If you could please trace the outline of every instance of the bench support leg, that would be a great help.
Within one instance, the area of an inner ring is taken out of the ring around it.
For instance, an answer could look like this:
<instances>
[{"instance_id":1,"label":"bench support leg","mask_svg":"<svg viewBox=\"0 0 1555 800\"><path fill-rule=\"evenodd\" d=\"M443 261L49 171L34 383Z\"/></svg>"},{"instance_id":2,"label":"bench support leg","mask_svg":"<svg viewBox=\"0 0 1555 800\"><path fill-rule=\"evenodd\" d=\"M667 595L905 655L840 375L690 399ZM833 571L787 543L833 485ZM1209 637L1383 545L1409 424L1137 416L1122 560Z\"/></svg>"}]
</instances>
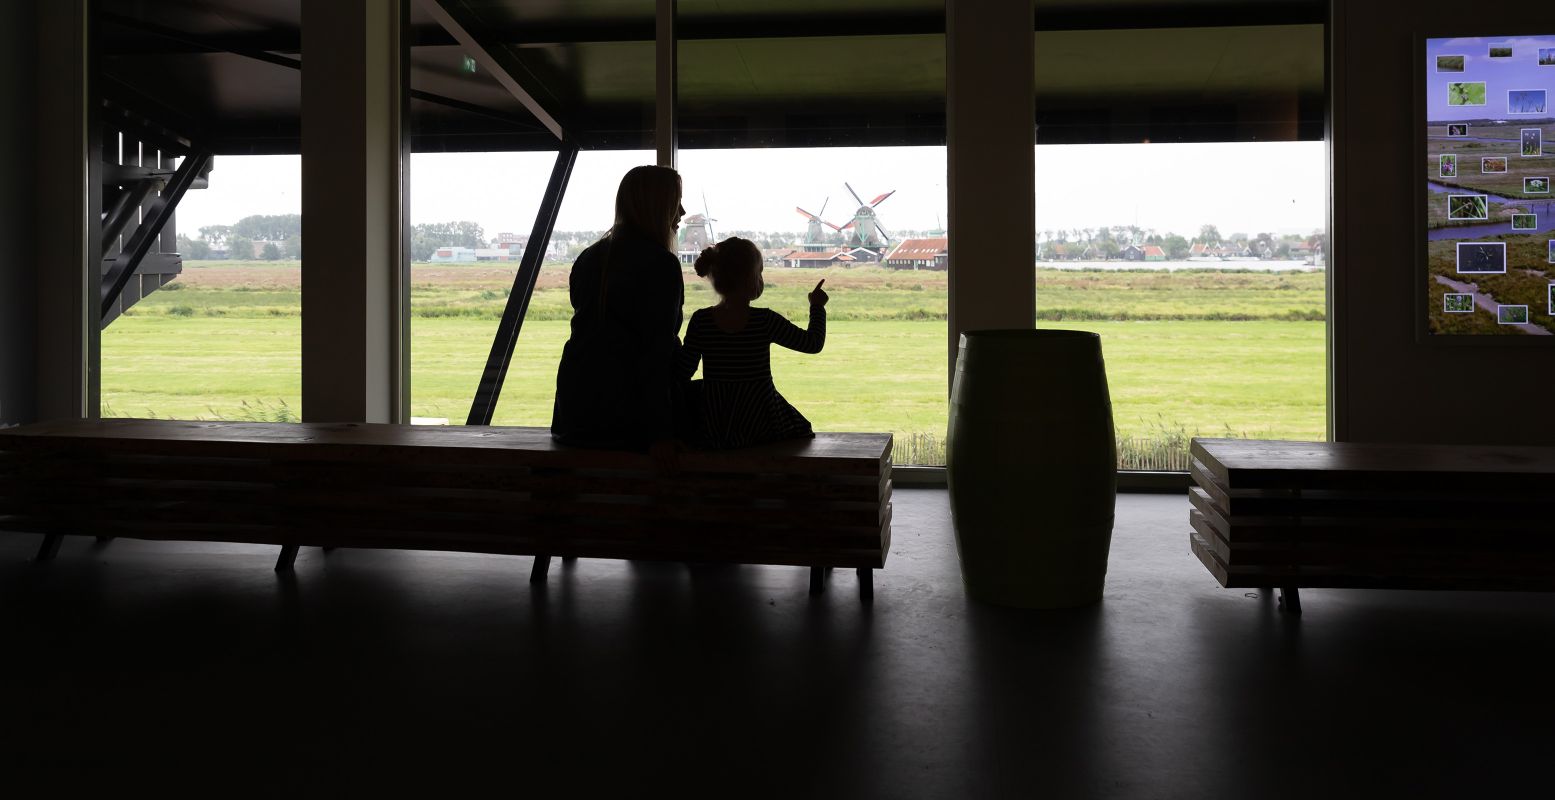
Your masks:
<instances>
[{"instance_id":1,"label":"bench support leg","mask_svg":"<svg viewBox=\"0 0 1555 800\"><path fill-rule=\"evenodd\" d=\"M48 561L53 559L57 555L63 538L63 534L52 534L46 534L35 559L37 561Z\"/></svg>"},{"instance_id":2,"label":"bench support leg","mask_svg":"<svg viewBox=\"0 0 1555 800\"><path fill-rule=\"evenodd\" d=\"M1279 605L1283 612L1299 616L1302 612L1300 598L1298 589L1294 587L1282 587L1280 590Z\"/></svg>"},{"instance_id":3,"label":"bench support leg","mask_svg":"<svg viewBox=\"0 0 1555 800\"><path fill-rule=\"evenodd\" d=\"M872 603L873 597L873 568L857 568L860 600L865 604Z\"/></svg>"},{"instance_id":4,"label":"bench support leg","mask_svg":"<svg viewBox=\"0 0 1555 800\"><path fill-rule=\"evenodd\" d=\"M809 593L813 595L820 594L824 591L825 583L825 568L819 567L812 567L810 573L810 582Z\"/></svg>"},{"instance_id":5,"label":"bench support leg","mask_svg":"<svg viewBox=\"0 0 1555 800\"><path fill-rule=\"evenodd\" d=\"M541 555L535 557L530 579L530 583L542 583L546 581L551 557L546 555Z\"/></svg>"},{"instance_id":6,"label":"bench support leg","mask_svg":"<svg viewBox=\"0 0 1555 800\"><path fill-rule=\"evenodd\" d=\"M283 545L282 549L275 566L275 572L284 572L291 571L293 567L295 559L299 549L298 545Z\"/></svg>"}]
</instances>

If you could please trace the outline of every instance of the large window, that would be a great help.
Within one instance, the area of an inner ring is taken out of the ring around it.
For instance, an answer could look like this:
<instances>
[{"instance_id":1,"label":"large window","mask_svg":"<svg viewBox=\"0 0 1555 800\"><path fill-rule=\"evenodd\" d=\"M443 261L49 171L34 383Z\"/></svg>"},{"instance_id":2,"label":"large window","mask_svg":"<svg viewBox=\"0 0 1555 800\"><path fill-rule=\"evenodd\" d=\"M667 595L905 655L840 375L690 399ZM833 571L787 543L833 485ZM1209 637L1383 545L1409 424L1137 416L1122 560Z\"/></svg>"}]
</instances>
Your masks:
<instances>
[{"instance_id":1,"label":"large window","mask_svg":"<svg viewBox=\"0 0 1555 800\"><path fill-rule=\"evenodd\" d=\"M1193 436L1318 440L1327 438L1326 291L1327 172L1323 130L1323 27L1309 24L1137 30L1068 30L1037 33L1036 270L1037 326L1099 332L1107 364L1121 469L1185 470Z\"/></svg>"},{"instance_id":2,"label":"large window","mask_svg":"<svg viewBox=\"0 0 1555 800\"><path fill-rule=\"evenodd\" d=\"M276 421L297 421L301 415L301 276L302 238L299 159L300 3L272 3L237 20L190 13L182 5L105 2L93 4L96 57L102 78L93 82L100 125L100 177L104 291L111 301L101 320L101 414L109 416ZM210 39L263 34L276 41L276 51L258 55L223 52ZM155 230L143 255L133 252Z\"/></svg>"},{"instance_id":3,"label":"large window","mask_svg":"<svg viewBox=\"0 0 1555 800\"><path fill-rule=\"evenodd\" d=\"M1185 469L1187 440L1195 435L1314 440L1326 437L1324 226L1326 214L1323 145L1317 142L1051 146L1037 148L1038 184L1068 187L1062 194L1038 193L1037 325L1095 331L1103 336L1122 468ZM1109 188L1122 185L1133 187L1122 203Z\"/></svg>"},{"instance_id":4,"label":"large window","mask_svg":"<svg viewBox=\"0 0 1555 800\"><path fill-rule=\"evenodd\" d=\"M300 420L301 230L298 156L216 156L205 187L189 191L178 207L176 245L161 257L179 257L182 268L153 291L145 291L103 330L102 338L102 414L107 416L274 421Z\"/></svg>"}]
</instances>

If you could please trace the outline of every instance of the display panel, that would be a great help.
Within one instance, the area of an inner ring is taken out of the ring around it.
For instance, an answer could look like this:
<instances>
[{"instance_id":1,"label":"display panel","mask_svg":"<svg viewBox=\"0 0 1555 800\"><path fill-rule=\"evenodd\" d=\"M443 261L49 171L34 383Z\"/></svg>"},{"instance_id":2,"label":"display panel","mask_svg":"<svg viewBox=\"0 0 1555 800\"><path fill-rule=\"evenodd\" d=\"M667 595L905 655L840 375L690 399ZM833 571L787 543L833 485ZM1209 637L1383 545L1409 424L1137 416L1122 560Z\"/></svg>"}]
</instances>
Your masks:
<instances>
[{"instance_id":1,"label":"display panel","mask_svg":"<svg viewBox=\"0 0 1555 800\"><path fill-rule=\"evenodd\" d=\"M1433 336L1482 336L1541 337L1555 344L1555 211L1550 183L1555 176L1555 144L1544 141L1555 134L1555 115L1548 104L1555 89L1555 34L1544 36L1426 38L1423 89L1425 180L1424 275L1429 334Z\"/></svg>"}]
</instances>

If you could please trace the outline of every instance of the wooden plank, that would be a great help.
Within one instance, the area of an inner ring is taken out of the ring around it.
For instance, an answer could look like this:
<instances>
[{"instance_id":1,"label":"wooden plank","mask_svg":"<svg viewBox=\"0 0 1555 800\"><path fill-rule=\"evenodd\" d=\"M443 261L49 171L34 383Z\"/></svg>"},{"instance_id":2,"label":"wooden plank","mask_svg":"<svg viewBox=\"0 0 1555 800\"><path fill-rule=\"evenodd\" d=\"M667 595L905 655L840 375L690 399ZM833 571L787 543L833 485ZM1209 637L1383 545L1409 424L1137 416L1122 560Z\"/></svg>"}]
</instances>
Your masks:
<instances>
[{"instance_id":1,"label":"wooden plank","mask_svg":"<svg viewBox=\"0 0 1555 800\"><path fill-rule=\"evenodd\" d=\"M48 424L9 431L0 440L0 466L10 478L0 490L0 512L7 527L54 532L160 539L192 539L288 545L371 546L585 557L684 558L809 566L882 568L890 546L890 435L824 434L812 441L728 453L688 454L671 476L643 454L557 449L542 429L404 429L399 426L307 425L110 420Z\"/></svg>"},{"instance_id":2,"label":"wooden plank","mask_svg":"<svg viewBox=\"0 0 1555 800\"><path fill-rule=\"evenodd\" d=\"M1290 488L1313 489L1345 488L1374 489L1443 487L1482 488L1504 491L1544 491L1555 479L1555 447L1535 447L1301 442L1194 438L1190 448L1193 456L1228 489Z\"/></svg>"},{"instance_id":3,"label":"wooden plank","mask_svg":"<svg viewBox=\"0 0 1555 800\"><path fill-rule=\"evenodd\" d=\"M308 443L304 458L364 461L353 457L352 448L371 448L381 455L396 459L439 458L437 451L456 450L463 459L485 454L499 463L540 463L582 467L657 469L657 462L645 454L563 447L551 440L548 429L517 427L415 426L344 423L258 423L123 419L69 420L40 423L0 431L0 448L12 449L26 442L87 441L93 449L112 450L118 442L134 442L142 452L177 453L216 452L201 448L202 444L250 457L287 452L275 448ZM733 451L680 453L680 469L687 471L761 471L766 466L812 473L872 475L889 458L891 434L822 433L809 440L796 440ZM544 462L534 457L545 454Z\"/></svg>"}]
</instances>

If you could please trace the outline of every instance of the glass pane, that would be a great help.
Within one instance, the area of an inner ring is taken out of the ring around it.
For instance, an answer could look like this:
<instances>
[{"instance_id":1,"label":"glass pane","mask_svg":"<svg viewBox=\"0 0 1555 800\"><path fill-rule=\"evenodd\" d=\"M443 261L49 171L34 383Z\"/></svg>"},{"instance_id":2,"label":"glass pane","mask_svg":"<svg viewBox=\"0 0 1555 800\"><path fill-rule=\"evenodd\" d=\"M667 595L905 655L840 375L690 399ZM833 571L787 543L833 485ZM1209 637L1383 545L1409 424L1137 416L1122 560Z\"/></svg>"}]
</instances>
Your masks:
<instances>
[{"instance_id":1,"label":"glass pane","mask_svg":"<svg viewBox=\"0 0 1555 800\"><path fill-rule=\"evenodd\" d=\"M807 355L772 346L772 373L777 390L821 431L892 432L896 438L894 461L904 464L944 464L943 437L947 422L946 330L948 287L944 251L945 156L944 147L685 149L679 154L689 214L682 228L682 259L690 263L704 244L735 235L755 242L764 254L766 291L755 305L777 311L802 328L808 319L807 295L821 279L828 294L826 344L821 354ZM686 314L720 302L708 281L688 272ZM710 236L701 221L711 218Z\"/></svg>"},{"instance_id":2,"label":"glass pane","mask_svg":"<svg viewBox=\"0 0 1555 800\"><path fill-rule=\"evenodd\" d=\"M105 224L104 275L128 262L120 259L138 232L149 231L158 194L173 195L179 172L200 146L214 153L208 169L183 195L105 321L101 342L101 414L105 416L281 421L300 420L301 309L300 270L302 243L299 142L300 80L296 48L281 44L300 41L300 3L279 1L240 20L193 14L162 4L121 5L96 19L100 64L102 215ZM270 60L211 50L196 44L205 36L267 33L277 44Z\"/></svg>"},{"instance_id":3,"label":"glass pane","mask_svg":"<svg viewBox=\"0 0 1555 800\"><path fill-rule=\"evenodd\" d=\"M1045 145L1037 147L1038 326L1095 331L1103 336L1122 469L1186 470L1188 440L1194 436L1314 440L1326 439L1326 278L1324 266L1327 184L1323 142Z\"/></svg>"}]
</instances>

